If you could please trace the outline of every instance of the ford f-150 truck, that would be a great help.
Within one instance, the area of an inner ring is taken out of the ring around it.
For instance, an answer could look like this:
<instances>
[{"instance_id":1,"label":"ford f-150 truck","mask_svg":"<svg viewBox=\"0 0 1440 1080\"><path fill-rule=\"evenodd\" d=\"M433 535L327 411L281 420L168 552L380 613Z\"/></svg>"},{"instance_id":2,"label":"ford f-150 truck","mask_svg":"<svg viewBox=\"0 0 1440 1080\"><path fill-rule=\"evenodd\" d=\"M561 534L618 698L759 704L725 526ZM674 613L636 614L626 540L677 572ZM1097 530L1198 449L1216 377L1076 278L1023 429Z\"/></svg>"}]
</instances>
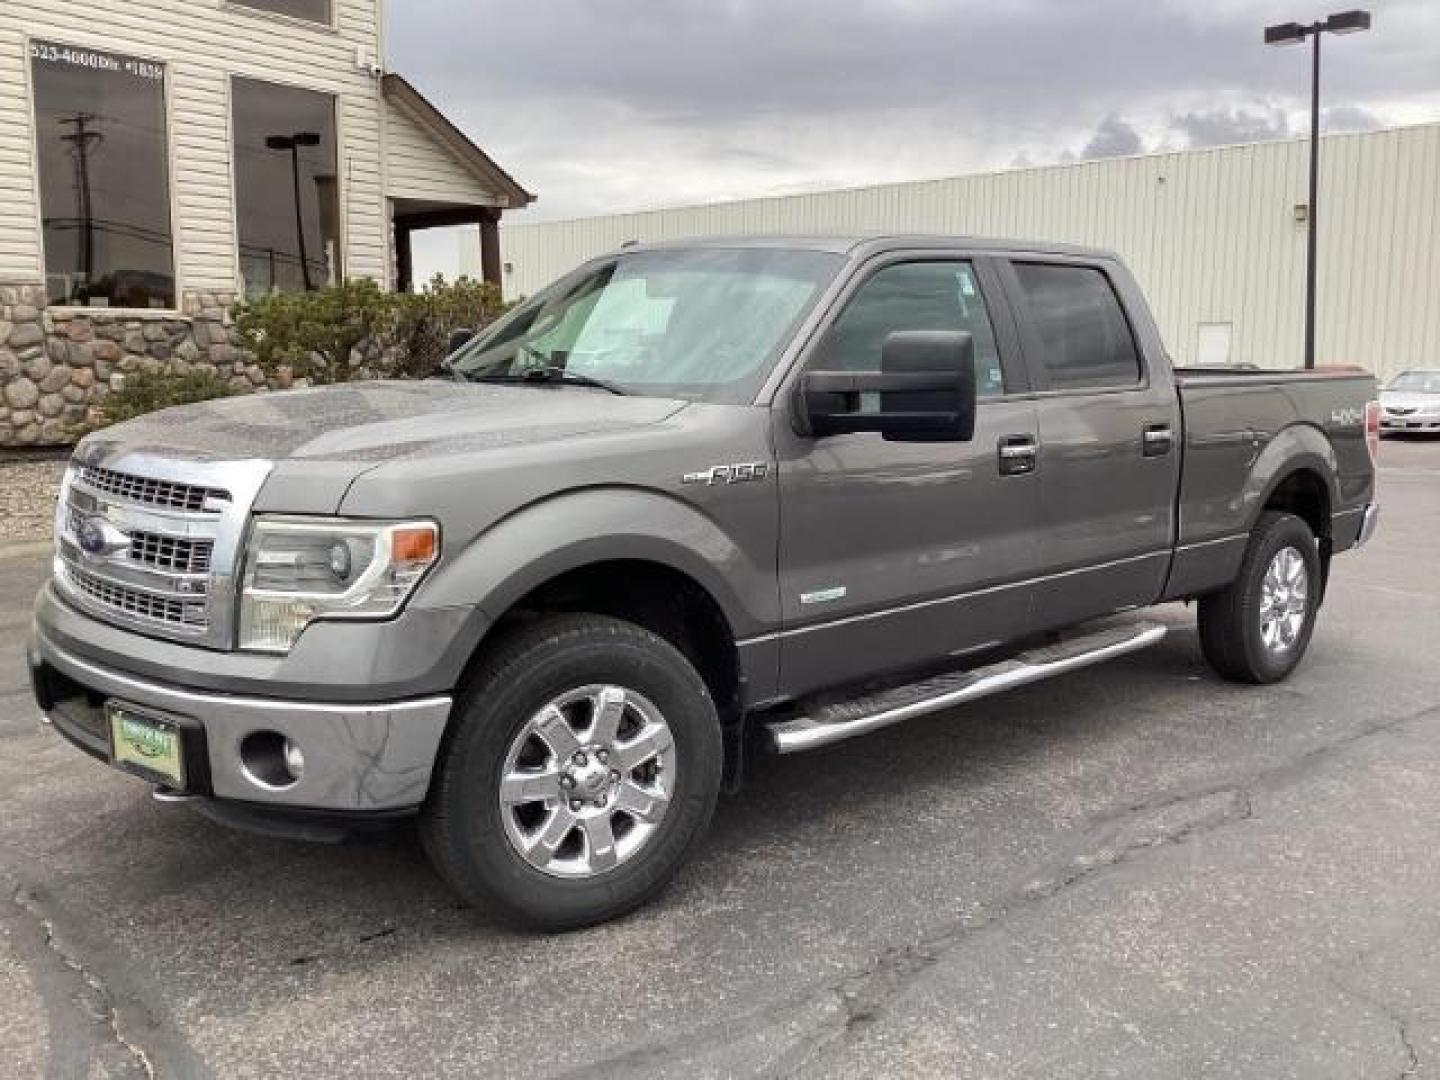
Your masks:
<instances>
[{"instance_id":1,"label":"ford f-150 truck","mask_svg":"<svg viewBox=\"0 0 1440 1080\"><path fill-rule=\"evenodd\" d=\"M316 838L412 816L433 863L460 895L514 922L556 930L614 917L653 895L694 848L749 751L801 752L1146 647L1165 632L1141 610L1166 601L1197 600L1202 652L1221 677L1261 684L1286 677L1306 652L1335 554L1362 544L1375 528L1374 457L1379 418L1372 379L1360 373L1174 371L1135 281L1114 255L1075 247L927 237L728 239L629 247L581 266L457 349L432 379L299 389L171 409L90 435L79 444L59 495L53 576L37 598L30 661L37 701L57 731L85 751L230 824Z\"/></svg>"}]
</instances>

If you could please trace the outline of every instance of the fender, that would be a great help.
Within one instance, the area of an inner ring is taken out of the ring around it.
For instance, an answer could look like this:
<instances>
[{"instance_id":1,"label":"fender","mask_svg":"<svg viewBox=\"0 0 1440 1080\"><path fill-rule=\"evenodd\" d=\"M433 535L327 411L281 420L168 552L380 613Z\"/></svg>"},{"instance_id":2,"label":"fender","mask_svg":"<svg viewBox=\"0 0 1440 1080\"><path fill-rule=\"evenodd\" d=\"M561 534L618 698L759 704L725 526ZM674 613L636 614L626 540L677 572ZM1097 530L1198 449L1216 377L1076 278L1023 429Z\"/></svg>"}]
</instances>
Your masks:
<instances>
[{"instance_id":1,"label":"fender","mask_svg":"<svg viewBox=\"0 0 1440 1080\"><path fill-rule=\"evenodd\" d=\"M608 486L561 493L521 508L483 532L462 551L444 561L416 599L422 607L473 607L493 622L530 591L558 575L598 562L624 559L656 562L691 577L714 598L738 639L770 631L779 621L773 538L756 546L760 554L748 552L706 515L678 499L655 490Z\"/></svg>"},{"instance_id":2,"label":"fender","mask_svg":"<svg viewBox=\"0 0 1440 1080\"><path fill-rule=\"evenodd\" d=\"M1226 500L1224 516L1209 523L1217 534L1178 545L1161 601L1197 596L1230 583L1238 572L1251 532L1272 495L1289 477L1304 469L1315 473L1324 483L1332 508L1338 503L1336 453L1325 434L1309 423L1295 422L1285 427L1270 438L1246 470L1233 501ZM1181 509L1184 513L1185 479L1182 474Z\"/></svg>"},{"instance_id":3,"label":"fender","mask_svg":"<svg viewBox=\"0 0 1440 1080\"><path fill-rule=\"evenodd\" d=\"M1318 428L1308 423L1294 423L1282 429L1267 444L1246 476L1240 504L1244 509L1244 531L1249 534L1274 491L1294 473L1307 470L1315 474L1325 487L1330 511L1341 504L1341 496L1338 488L1339 464L1335 450L1328 437Z\"/></svg>"}]
</instances>

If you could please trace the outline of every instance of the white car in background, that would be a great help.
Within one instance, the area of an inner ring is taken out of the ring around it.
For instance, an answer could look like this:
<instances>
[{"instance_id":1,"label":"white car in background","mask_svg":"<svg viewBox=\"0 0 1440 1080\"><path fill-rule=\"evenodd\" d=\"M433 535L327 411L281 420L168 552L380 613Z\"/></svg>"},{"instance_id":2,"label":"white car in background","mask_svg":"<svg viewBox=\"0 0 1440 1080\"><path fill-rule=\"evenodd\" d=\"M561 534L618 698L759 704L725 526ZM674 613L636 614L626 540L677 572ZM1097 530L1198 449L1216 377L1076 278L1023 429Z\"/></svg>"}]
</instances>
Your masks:
<instances>
[{"instance_id":1,"label":"white car in background","mask_svg":"<svg viewBox=\"0 0 1440 1080\"><path fill-rule=\"evenodd\" d=\"M1380 391L1382 433L1413 431L1440 434L1440 369L1406 371L1397 376L1389 385Z\"/></svg>"}]
</instances>

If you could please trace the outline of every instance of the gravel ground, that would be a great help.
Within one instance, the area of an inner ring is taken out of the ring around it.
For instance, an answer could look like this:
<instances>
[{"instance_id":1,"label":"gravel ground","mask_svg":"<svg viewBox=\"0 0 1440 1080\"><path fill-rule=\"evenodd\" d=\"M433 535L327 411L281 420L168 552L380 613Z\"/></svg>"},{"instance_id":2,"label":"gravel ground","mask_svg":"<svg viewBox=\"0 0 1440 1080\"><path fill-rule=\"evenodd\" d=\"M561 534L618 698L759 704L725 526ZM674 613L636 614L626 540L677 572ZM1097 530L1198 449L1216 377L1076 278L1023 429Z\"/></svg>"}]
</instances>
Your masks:
<instances>
[{"instance_id":1,"label":"gravel ground","mask_svg":"<svg viewBox=\"0 0 1440 1080\"><path fill-rule=\"evenodd\" d=\"M55 495L66 464L64 457L51 458L0 459L0 542L45 540L50 536L53 523Z\"/></svg>"}]
</instances>

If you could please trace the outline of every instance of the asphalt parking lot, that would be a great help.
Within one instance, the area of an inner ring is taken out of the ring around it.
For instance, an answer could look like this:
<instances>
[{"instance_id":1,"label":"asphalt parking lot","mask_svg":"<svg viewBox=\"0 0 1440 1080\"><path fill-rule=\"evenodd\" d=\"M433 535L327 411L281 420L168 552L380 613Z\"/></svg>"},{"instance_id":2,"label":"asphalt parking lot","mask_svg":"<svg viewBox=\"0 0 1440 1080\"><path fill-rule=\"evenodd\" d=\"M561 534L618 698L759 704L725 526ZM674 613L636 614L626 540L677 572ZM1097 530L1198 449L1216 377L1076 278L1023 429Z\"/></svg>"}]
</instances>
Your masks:
<instances>
[{"instance_id":1,"label":"asphalt parking lot","mask_svg":"<svg viewBox=\"0 0 1440 1080\"><path fill-rule=\"evenodd\" d=\"M1258 690L1219 683L1202 665L1189 611L1160 609L1173 633L1152 651L821 752L758 763L743 794L726 800L705 850L658 903L617 924L553 939L509 933L456 905L409 842L321 848L227 833L184 808L154 804L144 785L93 763L43 726L27 696L23 659L29 602L47 569L40 545L0 544L0 1074L6 1077L257 1076L557 1076L1366 1077L1440 1077L1440 442L1386 441L1382 454L1383 528L1369 549L1341 560L1307 662L1287 684Z\"/></svg>"}]
</instances>

